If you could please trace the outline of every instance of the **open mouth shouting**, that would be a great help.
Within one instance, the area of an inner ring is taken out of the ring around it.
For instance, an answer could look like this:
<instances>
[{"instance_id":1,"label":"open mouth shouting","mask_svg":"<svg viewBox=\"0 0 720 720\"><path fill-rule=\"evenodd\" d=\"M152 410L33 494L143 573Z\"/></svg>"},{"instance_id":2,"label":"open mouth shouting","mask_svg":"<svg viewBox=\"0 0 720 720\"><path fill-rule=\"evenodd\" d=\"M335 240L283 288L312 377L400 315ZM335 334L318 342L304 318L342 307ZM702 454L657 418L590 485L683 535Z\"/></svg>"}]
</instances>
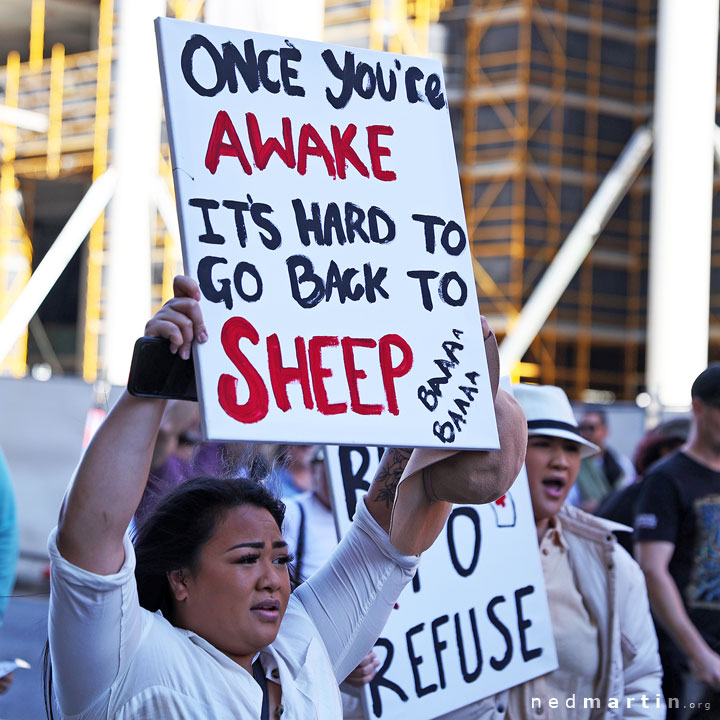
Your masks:
<instances>
[{"instance_id":1,"label":"open mouth shouting","mask_svg":"<svg viewBox=\"0 0 720 720\"><path fill-rule=\"evenodd\" d=\"M542 485L547 495L553 499L559 499L563 497L565 488L567 484L565 478L557 476L553 476L542 479Z\"/></svg>"}]
</instances>

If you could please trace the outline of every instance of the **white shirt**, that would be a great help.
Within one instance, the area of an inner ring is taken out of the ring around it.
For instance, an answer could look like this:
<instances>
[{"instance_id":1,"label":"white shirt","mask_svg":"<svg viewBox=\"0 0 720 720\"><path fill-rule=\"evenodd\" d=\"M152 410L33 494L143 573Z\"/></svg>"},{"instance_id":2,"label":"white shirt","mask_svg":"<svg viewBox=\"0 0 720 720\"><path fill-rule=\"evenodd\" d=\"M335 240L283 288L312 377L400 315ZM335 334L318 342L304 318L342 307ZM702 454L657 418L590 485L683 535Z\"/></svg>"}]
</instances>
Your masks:
<instances>
[{"instance_id":1,"label":"white shirt","mask_svg":"<svg viewBox=\"0 0 720 720\"><path fill-rule=\"evenodd\" d=\"M599 633L596 623L589 612L574 575L569 555L569 547L563 535L560 518L554 517L540 542L540 555L559 667L550 673L527 681L510 690L507 718L513 720L541 720L546 717L555 720L589 720L593 711L582 702L582 698L598 697L597 681L601 667ZM549 708L548 701L553 698L560 700L557 708Z\"/></svg>"},{"instance_id":2,"label":"white shirt","mask_svg":"<svg viewBox=\"0 0 720 720\"><path fill-rule=\"evenodd\" d=\"M128 537L124 540L125 562L117 574L101 576L72 565L58 553L54 529L47 544L52 564L49 633L55 694L63 717L84 720L107 718L142 720L256 720L260 717L262 694L252 675L196 634L173 626L159 613L150 613L139 606L134 573L135 555ZM377 639L401 590L413 576L419 559L402 555L390 545L388 537L360 501L353 526L326 565L292 595L276 640L261 653L265 667L279 670L284 720L337 720L342 714L338 682L354 669Z\"/></svg>"},{"instance_id":3,"label":"white shirt","mask_svg":"<svg viewBox=\"0 0 720 720\"><path fill-rule=\"evenodd\" d=\"M298 563L298 546L300 526L300 505L304 511L304 539L301 563L302 580L308 578L326 562L338 543L338 536L332 511L323 504L314 493L306 492L285 501L286 506L285 517L283 525L283 535L288 544L290 550L296 557L294 562Z\"/></svg>"}]
</instances>

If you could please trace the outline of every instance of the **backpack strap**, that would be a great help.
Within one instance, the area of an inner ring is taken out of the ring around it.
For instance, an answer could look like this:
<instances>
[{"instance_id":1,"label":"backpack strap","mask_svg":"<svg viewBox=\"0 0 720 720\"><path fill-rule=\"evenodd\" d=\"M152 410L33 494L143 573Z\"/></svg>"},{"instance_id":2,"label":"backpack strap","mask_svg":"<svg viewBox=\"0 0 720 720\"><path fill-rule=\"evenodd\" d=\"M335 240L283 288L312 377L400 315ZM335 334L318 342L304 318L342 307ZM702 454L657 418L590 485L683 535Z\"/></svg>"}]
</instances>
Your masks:
<instances>
[{"instance_id":1,"label":"backpack strap","mask_svg":"<svg viewBox=\"0 0 720 720\"><path fill-rule=\"evenodd\" d=\"M298 500L297 505L300 515L298 534L296 545L295 561L293 577L293 581L296 586L300 585L303 581L302 569L304 550L305 552L305 511L302 502Z\"/></svg>"}]
</instances>

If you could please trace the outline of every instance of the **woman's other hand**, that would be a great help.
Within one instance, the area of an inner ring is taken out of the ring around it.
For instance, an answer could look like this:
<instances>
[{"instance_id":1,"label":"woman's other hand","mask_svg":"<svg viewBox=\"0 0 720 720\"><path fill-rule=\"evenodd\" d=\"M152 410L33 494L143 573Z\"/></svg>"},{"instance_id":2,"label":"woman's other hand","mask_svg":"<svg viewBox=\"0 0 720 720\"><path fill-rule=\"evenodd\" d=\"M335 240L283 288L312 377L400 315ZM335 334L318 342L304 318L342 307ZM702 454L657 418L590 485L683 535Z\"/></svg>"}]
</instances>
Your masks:
<instances>
[{"instance_id":1,"label":"woman's other hand","mask_svg":"<svg viewBox=\"0 0 720 720\"><path fill-rule=\"evenodd\" d=\"M124 561L123 539L129 523L141 500L150 469L158 432L166 404L165 400L134 397L125 392L98 430L83 457L61 509L57 537L58 550L69 562L90 572L106 575L118 572ZM167 302L145 326L146 336L168 338L172 351L188 358L192 341L206 342L207 334L198 302L200 295L197 283L189 277L177 276L174 282L174 298Z\"/></svg>"}]
</instances>

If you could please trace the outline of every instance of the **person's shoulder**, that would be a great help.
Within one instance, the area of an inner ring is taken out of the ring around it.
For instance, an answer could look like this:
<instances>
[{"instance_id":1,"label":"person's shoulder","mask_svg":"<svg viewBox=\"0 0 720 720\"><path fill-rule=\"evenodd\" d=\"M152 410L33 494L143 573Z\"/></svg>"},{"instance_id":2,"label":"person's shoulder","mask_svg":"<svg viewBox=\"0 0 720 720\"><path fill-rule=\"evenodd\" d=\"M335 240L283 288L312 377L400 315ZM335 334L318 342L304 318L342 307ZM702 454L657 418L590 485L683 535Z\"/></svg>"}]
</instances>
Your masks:
<instances>
[{"instance_id":1,"label":"person's shoulder","mask_svg":"<svg viewBox=\"0 0 720 720\"><path fill-rule=\"evenodd\" d=\"M684 474L682 460L674 457L668 457L655 464L644 476L636 501L635 531L642 529L653 530L658 526L658 519L661 507L669 510L670 506L675 507L682 496L679 483Z\"/></svg>"},{"instance_id":2,"label":"person's shoulder","mask_svg":"<svg viewBox=\"0 0 720 720\"><path fill-rule=\"evenodd\" d=\"M623 480L626 482L632 482L636 475L635 467L631 459L624 453L614 446L609 446L607 449L619 465L623 472Z\"/></svg>"},{"instance_id":3,"label":"person's shoulder","mask_svg":"<svg viewBox=\"0 0 720 720\"><path fill-rule=\"evenodd\" d=\"M631 532L633 529L628 526L603 517L592 515L576 507L565 504L561 510L559 516L563 528L572 531L584 530L584 534L594 539L612 541L611 535L615 531L622 531Z\"/></svg>"},{"instance_id":4,"label":"person's shoulder","mask_svg":"<svg viewBox=\"0 0 720 720\"><path fill-rule=\"evenodd\" d=\"M647 487L659 481L664 481L673 484L681 477L682 477L695 466L695 462L680 450L676 450L665 458L663 458L652 465L645 474L646 481L643 485Z\"/></svg>"},{"instance_id":5,"label":"person's shoulder","mask_svg":"<svg viewBox=\"0 0 720 720\"><path fill-rule=\"evenodd\" d=\"M626 576L641 577L642 574L636 562L632 557L617 541L614 532L633 532L631 527L608 519L589 514L579 508L564 506L560 513L560 517L563 529L571 533L578 534L589 540L602 545L610 550L617 574L621 577Z\"/></svg>"},{"instance_id":6,"label":"person's shoulder","mask_svg":"<svg viewBox=\"0 0 720 720\"><path fill-rule=\"evenodd\" d=\"M283 526L283 533L288 532L287 528L294 528L299 524L300 510L298 502L299 496L295 496L291 497L283 497L282 501L285 507L285 510Z\"/></svg>"},{"instance_id":7,"label":"person's shoulder","mask_svg":"<svg viewBox=\"0 0 720 720\"><path fill-rule=\"evenodd\" d=\"M9 467L0 447L0 489L11 491L12 489L12 484Z\"/></svg>"},{"instance_id":8,"label":"person's shoulder","mask_svg":"<svg viewBox=\"0 0 720 720\"><path fill-rule=\"evenodd\" d=\"M289 497L284 497L283 501L287 508L292 507L299 511L300 506L305 510L310 502L311 503L313 495L312 491L305 491Z\"/></svg>"},{"instance_id":9,"label":"person's shoulder","mask_svg":"<svg viewBox=\"0 0 720 720\"><path fill-rule=\"evenodd\" d=\"M311 492L306 494L309 496L303 502L304 506L314 515L321 516L332 515L332 510L322 502L318 495Z\"/></svg>"},{"instance_id":10,"label":"person's shoulder","mask_svg":"<svg viewBox=\"0 0 720 720\"><path fill-rule=\"evenodd\" d=\"M648 470L641 495L641 501L654 497L674 497L677 501L687 502L692 495L702 487L702 481L714 481L720 474L696 460L681 450L677 450L669 456L659 461Z\"/></svg>"},{"instance_id":11,"label":"person's shoulder","mask_svg":"<svg viewBox=\"0 0 720 720\"><path fill-rule=\"evenodd\" d=\"M638 499L642 490L642 479L620 489L615 491L603 501L595 512L595 516L601 518L617 522L629 526L633 526Z\"/></svg>"},{"instance_id":12,"label":"person's shoulder","mask_svg":"<svg viewBox=\"0 0 720 720\"><path fill-rule=\"evenodd\" d=\"M692 461L683 453L677 451L652 466L645 475L637 501L634 524L637 541L643 542L652 541L674 541L677 522L684 512L688 501L687 488L683 487L684 482L692 471Z\"/></svg>"}]
</instances>

